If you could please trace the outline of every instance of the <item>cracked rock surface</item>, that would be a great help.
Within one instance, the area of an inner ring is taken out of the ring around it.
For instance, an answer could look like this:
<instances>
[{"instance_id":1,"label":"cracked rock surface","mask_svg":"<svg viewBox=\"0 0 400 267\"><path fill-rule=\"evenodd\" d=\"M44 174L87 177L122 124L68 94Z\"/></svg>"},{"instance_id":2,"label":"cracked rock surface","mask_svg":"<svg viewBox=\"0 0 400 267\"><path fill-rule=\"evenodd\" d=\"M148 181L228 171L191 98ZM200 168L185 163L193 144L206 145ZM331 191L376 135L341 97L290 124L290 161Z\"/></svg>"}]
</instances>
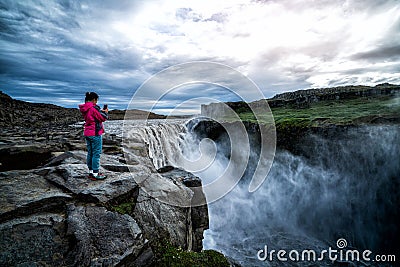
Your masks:
<instances>
[{"instance_id":1,"label":"cracked rock surface","mask_svg":"<svg viewBox=\"0 0 400 267\"><path fill-rule=\"evenodd\" d=\"M208 228L208 216L207 207L178 207L159 200L165 198L175 203L190 203L194 194L189 186L181 182L182 177L200 181L197 177L183 171L171 170L162 174L157 172L148 158L144 154L133 155L135 164L128 165L120 154L102 154L101 159L102 172L108 175L107 180L93 181L87 177L87 168L85 162L86 152L81 150L71 150L53 157L40 167L28 170L11 170L0 172L0 262L0 266L151 266L154 262L153 244L165 240L183 248L201 252L202 246L203 231Z\"/></svg>"}]
</instances>

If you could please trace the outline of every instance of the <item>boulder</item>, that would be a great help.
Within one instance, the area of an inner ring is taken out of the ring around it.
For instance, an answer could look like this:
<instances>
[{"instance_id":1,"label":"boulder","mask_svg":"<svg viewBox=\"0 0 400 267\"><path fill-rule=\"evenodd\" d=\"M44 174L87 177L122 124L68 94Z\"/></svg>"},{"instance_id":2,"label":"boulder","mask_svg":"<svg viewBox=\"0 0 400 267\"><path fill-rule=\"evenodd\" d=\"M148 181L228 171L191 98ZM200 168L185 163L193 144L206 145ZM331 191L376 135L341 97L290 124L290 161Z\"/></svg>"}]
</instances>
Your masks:
<instances>
[{"instance_id":1,"label":"boulder","mask_svg":"<svg viewBox=\"0 0 400 267\"><path fill-rule=\"evenodd\" d=\"M190 250L191 246L188 241L190 241L188 234L190 225L188 223L190 220L189 208L176 207L161 202L151 197L140 188L136 204L132 214L132 217L136 219L138 223L142 228L146 236L150 241L155 242L161 240L168 240L173 244Z\"/></svg>"},{"instance_id":2,"label":"boulder","mask_svg":"<svg viewBox=\"0 0 400 267\"><path fill-rule=\"evenodd\" d=\"M68 263L72 261L73 255L67 255L71 248L71 240L67 237L66 232L65 215L57 213L43 213L21 218L17 218L0 224L0 266L73 266Z\"/></svg>"},{"instance_id":3,"label":"boulder","mask_svg":"<svg viewBox=\"0 0 400 267\"><path fill-rule=\"evenodd\" d=\"M107 203L112 200L114 200L128 194L133 194L133 191L137 191L138 186L132 176L135 175L128 172L122 173L118 173L103 171L108 177L104 180L93 181L88 178L88 172L85 164L62 164L51 170L49 172L45 177L47 180L75 195L81 200L88 202L101 203ZM138 175L140 175L140 170L138 170Z\"/></svg>"},{"instance_id":4,"label":"boulder","mask_svg":"<svg viewBox=\"0 0 400 267\"><path fill-rule=\"evenodd\" d=\"M187 187L181 183L177 183L175 180L169 179L157 173L151 173L147 176L135 177L135 180L146 193L153 198L154 198L161 202L166 203L170 205L182 207L187 207L191 206L191 200L193 196L193 192ZM143 177L145 179L139 179Z\"/></svg>"},{"instance_id":5,"label":"boulder","mask_svg":"<svg viewBox=\"0 0 400 267\"><path fill-rule=\"evenodd\" d=\"M88 202L99 202L101 203L118 202L118 199L127 197L132 198L132 196L137 195L138 186L135 179L145 179L140 176L148 176L148 170L143 166L130 166L134 168L133 172L119 172L109 171L102 168L99 170L109 176L105 180L93 181L88 178L88 170L86 164L82 163L86 158L86 154L82 151L70 151L53 158L46 166L58 165L54 167L43 168L42 173L47 180L61 188L77 196L81 200ZM102 160L108 168L116 170L129 170L129 167L120 163L120 158L110 155L102 155Z\"/></svg>"},{"instance_id":6,"label":"boulder","mask_svg":"<svg viewBox=\"0 0 400 267\"><path fill-rule=\"evenodd\" d=\"M202 243L204 230L208 229L209 225L208 218L208 210L206 205L195 207L185 207L169 205L150 196L142 189L140 189L138 197L132 213L131 214L141 226L145 233L150 233L150 235L145 237L154 242L161 240L169 240L173 245L181 247L185 249L200 252L203 248Z\"/></svg>"},{"instance_id":7,"label":"boulder","mask_svg":"<svg viewBox=\"0 0 400 267\"><path fill-rule=\"evenodd\" d=\"M66 202L71 200L72 196L63 192L62 190L52 185L41 176L30 171L9 171L9 172L0 172L0 222L26 215L40 212L51 211L62 209Z\"/></svg>"},{"instance_id":8,"label":"boulder","mask_svg":"<svg viewBox=\"0 0 400 267\"><path fill-rule=\"evenodd\" d=\"M76 241L76 245L71 253L75 256L74 265L79 266L115 266L127 262L131 262L144 252L148 253L146 250L148 241L143 236L141 229L132 217L109 211L105 207L76 206L72 204L67 208L68 218L68 234L72 236Z\"/></svg>"}]
</instances>

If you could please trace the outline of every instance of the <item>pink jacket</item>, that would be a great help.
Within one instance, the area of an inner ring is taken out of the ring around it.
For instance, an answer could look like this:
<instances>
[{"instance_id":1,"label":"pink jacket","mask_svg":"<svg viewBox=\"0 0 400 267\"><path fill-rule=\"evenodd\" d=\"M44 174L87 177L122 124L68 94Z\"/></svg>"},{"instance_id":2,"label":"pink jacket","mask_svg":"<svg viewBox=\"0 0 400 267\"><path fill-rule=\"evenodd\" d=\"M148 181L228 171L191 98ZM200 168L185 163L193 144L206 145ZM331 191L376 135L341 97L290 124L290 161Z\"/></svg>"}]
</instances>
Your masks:
<instances>
[{"instance_id":1,"label":"pink jacket","mask_svg":"<svg viewBox=\"0 0 400 267\"><path fill-rule=\"evenodd\" d=\"M100 107L96 105L92 102L87 102L84 104L79 105L79 108L85 120L84 131L84 135L87 136L94 136L101 135L104 133L104 129L102 123L108 119L108 114L101 111L100 112Z\"/></svg>"}]
</instances>

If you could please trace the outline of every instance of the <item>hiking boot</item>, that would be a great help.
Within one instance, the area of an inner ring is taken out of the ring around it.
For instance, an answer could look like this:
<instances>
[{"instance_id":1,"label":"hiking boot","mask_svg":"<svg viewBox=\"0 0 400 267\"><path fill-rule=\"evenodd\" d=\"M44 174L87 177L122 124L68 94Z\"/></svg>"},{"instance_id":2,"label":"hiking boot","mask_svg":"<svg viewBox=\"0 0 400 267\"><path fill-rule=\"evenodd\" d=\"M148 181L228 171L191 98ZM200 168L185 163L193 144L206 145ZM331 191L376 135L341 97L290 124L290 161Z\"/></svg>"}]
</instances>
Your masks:
<instances>
[{"instance_id":1,"label":"hiking boot","mask_svg":"<svg viewBox=\"0 0 400 267\"><path fill-rule=\"evenodd\" d=\"M97 173L99 174L95 175L92 173L89 174L89 179L93 180L94 181L99 180L103 180L107 178L107 176L102 173Z\"/></svg>"}]
</instances>

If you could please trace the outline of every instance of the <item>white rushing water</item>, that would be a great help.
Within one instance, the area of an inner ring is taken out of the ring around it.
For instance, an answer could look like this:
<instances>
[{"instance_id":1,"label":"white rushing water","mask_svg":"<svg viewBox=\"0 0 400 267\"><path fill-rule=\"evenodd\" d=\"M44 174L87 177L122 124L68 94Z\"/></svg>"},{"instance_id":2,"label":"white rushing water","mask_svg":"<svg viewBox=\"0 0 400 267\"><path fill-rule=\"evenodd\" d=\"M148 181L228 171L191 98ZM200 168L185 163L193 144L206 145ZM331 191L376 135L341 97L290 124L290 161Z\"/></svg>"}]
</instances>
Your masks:
<instances>
[{"instance_id":1,"label":"white rushing water","mask_svg":"<svg viewBox=\"0 0 400 267\"><path fill-rule=\"evenodd\" d=\"M154 119L156 120L148 120L112 121L105 122L105 128L107 133L116 135L122 138L122 124L124 123L125 131L126 129L125 137L129 139L143 140L147 144L149 156L157 170L166 166L175 166L177 161L176 157L180 154L176 153L176 152L181 150L180 146L186 132L185 121L176 119L162 120Z\"/></svg>"},{"instance_id":2,"label":"white rushing water","mask_svg":"<svg viewBox=\"0 0 400 267\"><path fill-rule=\"evenodd\" d=\"M392 235L398 234L399 212L400 142L400 126L370 126L350 130L340 138L324 139L312 135L304 145L307 156L294 155L287 151L278 150L272 167L267 179L257 191L249 193L248 188L251 172L247 172L240 182L229 194L209 205L210 229L205 232L204 248L218 250L235 259L244 266L309 266L309 263L271 262L262 262L257 259L257 251L267 245L271 249L313 249L320 251L331 246L335 248L335 243L338 238L345 238L352 247L384 253L392 246L399 243ZM229 157L224 149L226 143L223 139L216 143L206 142L201 146L201 140L185 126L183 121L153 122L149 125L134 124L132 135L138 134L146 140L154 165L158 168L169 165L179 166L180 157L176 157L177 151L182 151L187 160L196 160L203 154L211 154L213 159L206 169L193 173L201 178L204 184L210 183L223 173L229 162ZM252 157L249 164L254 166L257 157ZM110 130L114 127L109 122L106 127ZM215 145L218 149L214 158ZM114 122L115 128L118 128L118 122ZM330 265L329 261L321 265Z\"/></svg>"}]
</instances>

